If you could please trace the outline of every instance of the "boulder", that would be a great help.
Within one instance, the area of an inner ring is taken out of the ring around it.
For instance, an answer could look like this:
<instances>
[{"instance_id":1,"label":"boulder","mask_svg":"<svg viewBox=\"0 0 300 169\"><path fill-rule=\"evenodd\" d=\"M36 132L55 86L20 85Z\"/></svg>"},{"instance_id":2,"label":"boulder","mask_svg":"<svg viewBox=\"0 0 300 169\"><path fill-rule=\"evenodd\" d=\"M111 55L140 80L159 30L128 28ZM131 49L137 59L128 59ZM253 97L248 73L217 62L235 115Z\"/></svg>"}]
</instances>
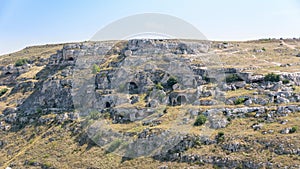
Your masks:
<instances>
[{"instance_id":1,"label":"boulder","mask_svg":"<svg viewBox=\"0 0 300 169\"><path fill-rule=\"evenodd\" d=\"M153 99L149 102L148 106L152 108L154 108L158 106L159 106L159 102L157 100Z\"/></svg>"},{"instance_id":2,"label":"boulder","mask_svg":"<svg viewBox=\"0 0 300 169\"><path fill-rule=\"evenodd\" d=\"M263 124L259 123L260 124L256 124L252 125L252 128L255 130L261 130L263 126Z\"/></svg>"},{"instance_id":3,"label":"boulder","mask_svg":"<svg viewBox=\"0 0 300 169\"><path fill-rule=\"evenodd\" d=\"M234 85L237 89L242 88L244 88L246 86L246 82L245 81L241 81L239 82L235 82L233 83Z\"/></svg>"},{"instance_id":4,"label":"boulder","mask_svg":"<svg viewBox=\"0 0 300 169\"><path fill-rule=\"evenodd\" d=\"M289 134L291 129L292 128L286 128L284 129L283 129L279 132L282 134Z\"/></svg>"},{"instance_id":5,"label":"boulder","mask_svg":"<svg viewBox=\"0 0 300 169\"><path fill-rule=\"evenodd\" d=\"M249 106L252 104L253 104L252 99L249 99L245 101L244 104L244 105Z\"/></svg>"},{"instance_id":6,"label":"boulder","mask_svg":"<svg viewBox=\"0 0 300 169\"><path fill-rule=\"evenodd\" d=\"M207 111L203 114L206 114L209 122L210 128L216 129L221 128L225 128L229 123L227 119L223 114L224 113L216 109L212 109Z\"/></svg>"}]
</instances>

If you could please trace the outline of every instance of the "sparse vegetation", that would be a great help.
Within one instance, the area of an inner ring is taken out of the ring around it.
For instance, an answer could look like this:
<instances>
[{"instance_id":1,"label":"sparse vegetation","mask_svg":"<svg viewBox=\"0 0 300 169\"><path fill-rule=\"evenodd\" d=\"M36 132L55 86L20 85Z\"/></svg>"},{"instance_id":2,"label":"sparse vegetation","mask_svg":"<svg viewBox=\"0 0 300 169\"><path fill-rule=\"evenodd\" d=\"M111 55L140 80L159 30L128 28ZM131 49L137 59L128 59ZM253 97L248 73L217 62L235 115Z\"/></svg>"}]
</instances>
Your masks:
<instances>
[{"instance_id":1,"label":"sparse vegetation","mask_svg":"<svg viewBox=\"0 0 300 169\"><path fill-rule=\"evenodd\" d=\"M39 115L40 114L42 113L42 109L41 108L37 108L36 111Z\"/></svg>"},{"instance_id":2,"label":"sparse vegetation","mask_svg":"<svg viewBox=\"0 0 300 169\"><path fill-rule=\"evenodd\" d=\"M216 137L217 142L219 143L224 141L225 140L225 136L224 132L218 132L217 136Z\"/></svg>"},{"instance_id":3,"label":"sparse vegetation","mask_svg":"<svg viewBox=\"0 0 300 169\"><path fill-rule=\"evenodd\" d=\"M294 133L298 130L298 126L293 126L290 131L290 133Z\"/></svg>"},{"instance_id":4,"label":"sparse vegetation","mask_svg":"<svg viewBox=\"0 0 300 169\"><path fill-rule=\"evenodd\" d=\"M177 81L176 77L172 76L167 80L167 84L169 88L172 88L173 85L179 82Z\"/></svg>"},{"instance_id":5,"label":"sparse vegetation","mask_svg":"<svg viewBox=\"0 0 300 169\"><path fill-rule=\"evenodd\" d=\"M205 123L207 119L207 117L205 115L201 114L199 115L198 116L194 124L194 126L201 126L201 125L205 124Z\"/></svg>"},{"instance_id":6,"label":"sparse vegetation","mask_svg":"<svg viewBox=\"0 0 300 169\"><path fill-rule=\"evenodd\" d=\"M275 73L270 73L266 75L264 79L266 81L275 82L279 82L280 80L280 75L274 74Z\"/></svg>"},{"instance_id":7,"label":"sparse vegetation","mask_svg":"<svg viewBox=\"0 0 300 169\"><path fill-rule=\"evenodd\" d=\"M99 73L100 71L100 67L98 65L94 64L92 68L92 73L95 74Z\"/></svg>"},{"instance_id":8,"label":"sparse vegetation","mask_svg":"<svg viewBox=\"0 0 300 169\"><path fill-rule=\"evenodd\" d=\"M110 117L110 113L109 112L105 112L104 114L103 112L103 118L105 119L109 119Z\"/></svg>"},{"instance_id":9,"label":"sparse vegetation","mask_svg":"<svg viewBox=\"0 0 300 169\"><path fill-rule=\"evenodd\" d=\"M4 88L0 90L0 97L4 95L8 90L8 88Z\"/></svg>"},{"instance_id":10,"label":"sparse vegetation","mask_svg":"<svg viewBox=\"0 0 300 169\"><path fill-rule=\"evenodd\" d=\"M159 90L163 90L163 88L164 88L160 82L156 84L155 87L155 88Z\"/></svg>"},{"instance_id":11,"label":"sparse vegetation","mask_svg":"<svg viewBox=\"0 0 300 169\"><path fill-rule=\"evenodd\" d=\"M18 59L15 63L16 68L17 67L22 66L28 63L28 60L26 59Z\"/></svg>"},{"instance_id":12,"label":"sparse vegetation","mask_svg":"<svg viewBox=\"0 0 300 169\"><path fill-rule=\"evenodd\" d=\"M100 112L99 112L95 110L93 112L92 110L89 114L89 119L96 120L100 118Z\"/></svg>"},{"instance_id":13,"label":"sparse vegetation","mask_svg":"<svg viewBox=\"0 0 300 169\"><path fill-rule=\"evenodd\" d=\"M237 98L234 102L235 105L243 104L246 100L245 98L239 97L241 98Z\"/></svg>"},{"instance_id":14,"label":"sparse vegetation","mask_svg":"<svg viewBox=\"0 0 300 169\"><path fill-rule=\"evenodd\" d=\"M225 77L227 78L225 79L227 83L230 83L238 81L242 81L242 79L236 74L231 74Z\"/></svg>"},{"instance_id":15,"label":"sparse vegetation","mask_svg":"<svg viewBox=\"0 0 300 169\"><path fill-rule=\"evenodd\" d=\"M288 84L290 81L287 79L283 79L285 80L282 80L283 85L284 84Z\"/></svg>"}]
</instances>

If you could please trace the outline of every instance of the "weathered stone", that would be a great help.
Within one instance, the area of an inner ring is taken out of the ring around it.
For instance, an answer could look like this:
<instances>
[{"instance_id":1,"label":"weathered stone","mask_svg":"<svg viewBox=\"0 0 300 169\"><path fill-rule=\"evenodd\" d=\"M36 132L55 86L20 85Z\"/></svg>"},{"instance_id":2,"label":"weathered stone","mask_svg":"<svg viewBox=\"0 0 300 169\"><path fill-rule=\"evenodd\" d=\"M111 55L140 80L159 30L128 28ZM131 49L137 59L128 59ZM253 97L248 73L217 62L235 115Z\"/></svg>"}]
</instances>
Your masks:
<instances>
[{"instance_id":1,"label":"weathered stone","mask_svg":"<svg viewBox=\"0 0 300 169\"><path fill-rule=\"evenodd\" d=\"M244 104L244 105L249 106L253 103L252 100L253 99L249 99L245 101Z\"/></svg>"},{"instance_id":2,"label":"weathered stone","mask_svg":"<svg viewBox=\"0 0 300 169\"><path fill-rule=\"evenodd\" d=\"M256 124L252 125L252 128L255 130L261 130L263 126L261 123L260 124Z\"/></svg>"},{"instance_id":3,"label":"weathered stone","mask_svg":"<svg viewBox=\"0 0 300 169\"><path fill-rule=\"evenodd\" d=\"M203 114L206 114L209 122L210 127L214 129L223 128L225 128L228 124L229 123L227 119L223 114L224 113L220 111L215 109L212 109L207 111Z\"/></svg>"},{"instance_id":4,"label":"weathered stone","mask_svg":"<svg viewBox=\"0 0 300 169\"><path fill-rule=\"evenodd\" d=\"M237 82L233 83L236 88L239 89L240 88L244 88L246 86L246 82L244 81L240 81L242 82Z\"/></svg>"},{"instance_id":5,"label":"weathered stone","mask_svg":"<svg viewBox=\"0 0 300 169\"><path fill-rule=\"evenodd\" d=\"M282 134L289 134L291 129L292 128L286 128L282 130L279 132Z\"/></svg>"}]
</instances>

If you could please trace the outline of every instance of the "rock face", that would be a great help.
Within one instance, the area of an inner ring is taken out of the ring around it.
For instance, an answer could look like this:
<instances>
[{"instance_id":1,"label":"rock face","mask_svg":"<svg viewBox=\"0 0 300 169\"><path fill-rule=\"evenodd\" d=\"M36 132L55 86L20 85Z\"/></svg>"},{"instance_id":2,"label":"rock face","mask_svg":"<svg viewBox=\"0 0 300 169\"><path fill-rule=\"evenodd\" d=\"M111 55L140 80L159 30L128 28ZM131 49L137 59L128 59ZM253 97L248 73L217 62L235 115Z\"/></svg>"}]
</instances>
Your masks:
<instances>
[{"instance_id":1,"label":"rock face","mask_svg":"<svg viewBox=\"0 0 300 169\"><path fill-rule=\"evenodd\" d=\"M47 125L53 123L63 125L69 122L77 122L81 120L87 123L103 119L116 126L129 125L138 125L133 130L121 129L125 132L117 133L111 137L121 136L139 138L128 143L129 151L124 154L142 156L151 154L153 158L162 161L173 161L200 164L205 163L224 168L271 168L275 166L271 163L261 162L254 160L231 158L220 156L192 154L183 154L189 149L201 149L203 145L211 145L218 147L217 151L224 151L228 155L232 153L253 153L253 146L262 147L259 152L268 151L280 154L299 155L299 146L293 143L291 150L283 143L278 144L254 139L255 135L238 137L230 135L227 130L233 124L241 125L243 129L269 136L278 135L285 136L296 135L297 126L290 127L290 123L297 124L283 118L293 116L300 111L300 94L298 90L300 83L300 73L281 73L279 81L270 82L266 80L264 75L250 73L241 68L220 68L206 60L214 59L210 51L211 43L204 41L196 42L192 41L184 42L176 40L160 40L144 39L115 42L88 42L67 44L49 58L30 61L22 66L9 65L0 67L1 72L0 81L1 86L9 87L8 93L0 97L0 101L6 103L0 118L0 131L8 132L26 124L35 125ZM33 66L41 67L40 71L33 78L19 77L30 71ZM206 119L203 125L197 128L193 125L198 115L204 115ZM221 50L236 47L231 44L220 43L216 47ZM158 145L162 147L171 146L164 149L164 153L154 153L152 148ZM268 124L277 123L281 128L276 130L268 128ZM201 133L200 135L190 135L189 131L191 127ZM201 136L202 132L218 133L218 135ZM226 78L233 76L238 79L226 82ZM6 141L0 140L0 149L6 145ZM166 137L170 132L176 132L175 137ZM264 53L255 49L255 53ZM232 122L238 118L241 122ZM104 140L97 139L96 144ZM11 100L12 95L18 99ZM106 142L114 140L110 137ZM163 143L167 138L171 141ZM89 136L92 140L96 135ZM50 142L56 139L49 138ZM77 129L74 133L79 134Z\"/></svg>"}]
</instances>

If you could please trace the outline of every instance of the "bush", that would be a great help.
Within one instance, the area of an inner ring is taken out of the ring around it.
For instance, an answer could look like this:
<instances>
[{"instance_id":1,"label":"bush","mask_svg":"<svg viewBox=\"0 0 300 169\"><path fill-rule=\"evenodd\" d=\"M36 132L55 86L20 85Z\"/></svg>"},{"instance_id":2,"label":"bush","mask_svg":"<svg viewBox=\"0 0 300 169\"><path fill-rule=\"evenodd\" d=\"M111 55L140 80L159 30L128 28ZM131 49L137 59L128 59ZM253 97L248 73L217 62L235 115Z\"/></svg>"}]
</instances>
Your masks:
<instances>
[{"instance_id":1,"label":"bush","mask_svg":"<svg viewBox=\"0 0 300 169\"><path fill-rule=\"evenodd\" d=\"M264 79L266 81L275 82L279 82L280 80L280 75L274 74L275 73L270 73L266 75Z\"/></svg>"},{"instance_id":2,"label":"bush","mask_svg":"<svg viewBox=\"0 0 300 169\"><path fill-rule=\"evenodd\" d=\"M92 111L91 113L90 111L89 118L90 119L96 120L100 118L100 113L97 111Z\"/></svg>"},{"instance_id":3,"label":"bush","mask_svg":"<svg viewBox=\"0 0 300 169\"><path fill-rule=\"evenodd\" d=\"M41 108L37 108L36 111L39 115L40 114L43 112Z\"/></svg>"},{"instance_id":4,"label":"bush","mask_svg":"<svg viewBox=\"0 0 300 169\"><path fill-rule=\"evenodd\" d=\"M0 97L4 95L8 90L7 88L3 88L5 89L1 89L0 92Z\"/></svg>"},{"instance_id":5,"label":"bush","mask_svg":"<svg viewBox=\"0 0 300 169\"><path fill-rule=\"evenodd\" d=\"M94 74L98 74L96 73L100 72L100 67L98 65L94 64L92 68L92 73Z\"/></svg>"},{"instance_id":6,"label":"bush","mask_svg":"<svg viewBox=\"0 0 300 169\"><path fill-rule=\"evenodd\" d=\"M110 117L110 113L109 112L105 112L103 115L104 120L105 119L109 119Z\"/></svg>"},{"instance_id":7,"label":"bush","mask_svg":"<svg viewBox=\"0 0 300 169\"><path fill-rule=\"evenodd\" d=\"M17 67L22 66L28 63L27 59L18 59L15 63L16 68Z\"/></svg>"},{"instance_id":8,"label":"bush","mask_svg":"<svg viewBox=\"0 0 300 169\"><path fill-rule=\"evenodd\" d=\"M155 88L159 90L163 90L163 87L161 83L159 83L155 85Z\"/></svg>"},{"instance_id":9,"label":"bush","mask_svg":"<svg viewBox=\"0 0 300 169\"><path fill-rule=\"evenodd\" d=\"M242 81L242 79L236 74L231 74L225 77L227 78L225 79L227 83L230 83L238 81Z\"/></svg>"},{"instance_id":10,"label":"bush","mask_svg":"<svg viewBox=\"0 0 300 169\"><path fill-rule=\"evenodd\" d=\"M285 79L281 82L284 84L288 84L290 81L287 79Z\"/></svg>"},{"instance_id":11,"label":"bush","mask_svg":"<svg viewBox=\"0 0 300 169\"><path fill-rule=\"evenodd\" d=\"M244 103L246 99L244 98L237 98L234 102L235 105L238 105Z\"/></svg>"},{"instance_id":12,"label":"bush","mask_svg":"<svg viewBox=\"0 0 300 169\"><path fill-rule=\"evenodd\" d=\"M202 125L206 122L207 118L205 115L201 114L200 114L197 118L194 124L194 126L201 126Z\"/></svg>"},{"instance_id":13,"label":"bush","mask_svg":"<svg viewBox=\"0 0 300 169\"><path fill-rule=\"evenodd\" d=\"M293 126L290 131L290 133L294 133L298 130L298 126Z\"/></svg>"},{"instance_id":14,"label":"bush","mask_svg":"<svg viewBox=\"0 0 300 169\"><path fill-rule=\"evenodd\" d=\"M176 78L172 76L167 80L167 83L168 87L172 88L173 85L177 83L178 83Z\"/></svg>"},{"instance_id":15,"label":"bush","mask_svg":"<svg viewBox=\"0 0 300 169\"><path fill-rule=\"evenodd\" d=\"M225 136L224 132L218 132L218 135L216 137L217 142L219 143L224 141L225 140Z\"/></svg>"}]
</instances>

